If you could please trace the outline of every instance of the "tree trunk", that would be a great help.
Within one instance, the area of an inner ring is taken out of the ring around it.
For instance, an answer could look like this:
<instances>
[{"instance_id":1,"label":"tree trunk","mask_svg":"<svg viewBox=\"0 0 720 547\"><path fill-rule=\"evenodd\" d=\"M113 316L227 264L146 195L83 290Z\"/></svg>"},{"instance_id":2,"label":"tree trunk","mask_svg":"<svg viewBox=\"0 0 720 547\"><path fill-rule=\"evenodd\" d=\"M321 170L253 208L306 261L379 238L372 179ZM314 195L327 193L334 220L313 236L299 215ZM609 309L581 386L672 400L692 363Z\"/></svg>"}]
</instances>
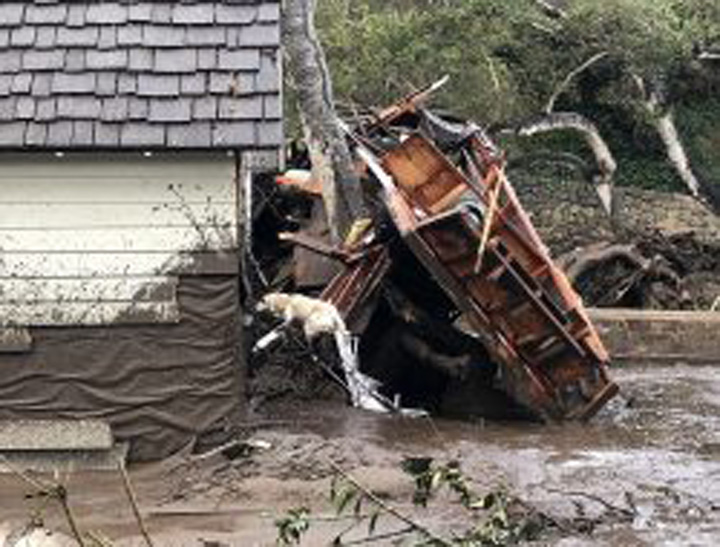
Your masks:
<instances>
[{"instance_id":1,"label":"tree trunk","mask_svg":"<svg viewBox=\"0 0 720 547\"><path fill-rule=\"evenodd\" d=\"M283 39L289 70L298 94L298 104L315 177L321 181L323 198L333 243L342 242L354 220L364 216L364 205L359 178L355 172L351 155L334 109L332 86L323 50L314 28L315 0L285 0L283 19Z\"/></svg>"},{"instance_id":2,"label":"tree trunk","mask_svg":"<svg viewBox=\"0 0 720 547\"><path fill-rule=\"evenodd\" d=\"M616 212L612 197L613 176L618 166L607 144L600 134L595 124L580 114L572 112L563 112L561 113L550 113L522 125L517 131L518 135L529 136L541 133L559 130L573 130L580 133L594 154L597 166L597 170L593 179L596 190L608 214L614 217Z\"/></svg>"}]
</instances>

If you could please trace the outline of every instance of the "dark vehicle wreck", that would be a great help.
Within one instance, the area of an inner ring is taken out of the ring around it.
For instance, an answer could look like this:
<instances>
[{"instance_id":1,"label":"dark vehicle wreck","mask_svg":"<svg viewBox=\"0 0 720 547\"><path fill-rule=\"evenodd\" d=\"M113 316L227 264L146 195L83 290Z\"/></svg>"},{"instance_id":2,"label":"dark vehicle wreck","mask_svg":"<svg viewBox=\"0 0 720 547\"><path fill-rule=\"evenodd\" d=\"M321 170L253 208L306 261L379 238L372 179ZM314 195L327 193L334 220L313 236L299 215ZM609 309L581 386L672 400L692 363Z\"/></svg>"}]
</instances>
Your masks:
<instances>
[{"instance_id":1,"label":"dark vehicle wreck","mask_svg":"<svg viewBox=\"0 0 720 547\"><path fill-rule=\"evenodd\" d=\"M374 207L374 219L349 243L339 250L303 231L282 235L283 240L342 262L342 268L323 289L319 298L336 306L350 331L359 337L359 353L363 371L383 383L385 396L401 395L401 404L439 411L450 385L470 407L487 416L488 387L497 386L511 398L500 405L517 403L536 418L553 421L589 419L619 390L607 375L608 355L576 292L552 260L504 173L504 156L477 125L446 120L420 105L435 88L431 86L346 129Z\"/></svg>"}]
</instances>

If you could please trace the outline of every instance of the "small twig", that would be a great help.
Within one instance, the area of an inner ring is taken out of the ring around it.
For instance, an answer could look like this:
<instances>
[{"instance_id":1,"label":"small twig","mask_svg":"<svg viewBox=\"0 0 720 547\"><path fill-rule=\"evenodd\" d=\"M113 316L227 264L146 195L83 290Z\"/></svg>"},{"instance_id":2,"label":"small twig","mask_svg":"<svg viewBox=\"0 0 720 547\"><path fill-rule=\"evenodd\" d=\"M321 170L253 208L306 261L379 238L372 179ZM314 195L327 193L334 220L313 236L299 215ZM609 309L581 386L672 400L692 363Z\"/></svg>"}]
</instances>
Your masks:
<instances>
[{"instance_id":1,"label":"small twig","mask_svg":"<svg viewBox=\"0 0 720 547\"><path fill-rule=\"evenodd\" d=\"M634 517L637 513L635 511L617 506L610 503L598 496L589 493L577 491L565 491L557 489L548 489L549 492L570 496L582 497L591 501L593 501L603 506L608 510L614 512L630 517Z\"/></svg>"},{"instance_id":2,"label":"small twig","mask_svg":"<svg viewBox=\"0 0 720 547\"><path fill-rule=\"evenodd\" d=\"M437 535L427 528L402 513L384 501L371 491L364 486L348 473L332 461L328 462L333 469L362 493L367 498L373 503L385 511L410 527L414 530L419 532L436 543L439 547L452 547L452 543Z\"/></svg>"},{"instance_id":3,"label":"small twig","mask_svg":"<svg viewBox=\"0 0 720 547\"><path fill-rule=\"evenodd\" d=\"M137 501L129 476L124 464L121 460L118 464L118 468L123 481L123 485L134 514L136 520L141 533L148 547L155 547L148 532L141 514Z\"/></svg>"},{"instance_id":4,"label":"small twig","mask_svg":"<svg viewBox=\"0 0 720 547\"><path fill-rule=\"evenodd\" d=\"M51 493L59 502L63 510L65 516L74 538L80 547L86 547L83 538L68 502L68 493L64 486L60 485L56 485L52 490Z\"/></svg>"}]
</instances>

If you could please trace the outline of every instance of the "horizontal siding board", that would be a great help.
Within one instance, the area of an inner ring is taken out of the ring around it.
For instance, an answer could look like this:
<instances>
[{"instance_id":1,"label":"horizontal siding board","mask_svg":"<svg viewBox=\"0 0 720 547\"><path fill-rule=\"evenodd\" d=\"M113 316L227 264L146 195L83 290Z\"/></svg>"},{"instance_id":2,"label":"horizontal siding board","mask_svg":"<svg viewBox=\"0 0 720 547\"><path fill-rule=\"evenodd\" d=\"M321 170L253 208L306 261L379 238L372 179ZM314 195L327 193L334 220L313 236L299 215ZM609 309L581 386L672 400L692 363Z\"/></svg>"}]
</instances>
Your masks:
<instances>
[{"instance_id":1,"label":"horizontal siding board","mask_svg":"<svg viewBox=\"0 0 720 547\"><path fill-rule=\"evenodd\" d=\"M53 176L49 173L42 177L12 177L5 173L0 173L1 203L60 203L93 204L99 203L114 204L150 203L158 205L164 204L181 206L185 203L207 202L214 203L235 203L234 187L230 182L232 178L222 180L214 179L207 174L207 181L199 174L185 179L165 177L154 178L149 176L125 177L116 176L104 178L99 176L85 177L70 176L62 171Z\"/></svg>"},{"instance_id":2,"label":"horizontal siding board","mask_svg":"<svg viewBox=\"0 0 720 547\"><path fill-rule=\"evenodd\" d=\"M184 202L180 204L167 202L127 203L92 203L72 202L56 203L47 201L34 203L5 203L0 196L0 229L37 229L40 225L45 229L64 229L124 227L133 228L156 227L178 227L198 225L205 226L233 225L237 224L236 206L235 202L203 201Z\"/></svg>"},{"instance_id":3,"label":"horizontal siding board","mask_svg":"<svg viewBox=\"0 0 720 547\"><path fill-rule=\"evenodd\" d=\"M148 253L130 253L96 252L94 253L30 253L4 254L0 263L0 283L5 278L74 278L83 277L109 278L183 274L215 274L226 273L231 274L237 272L237 257L235 253L202 252L182 253L166 252Z\"/></svg>"},{"instance_id":4,"label":"horizontal siding board","mask_svg":"<svg viewBox=\"0 0 720 547\"><path fill-rule=\"evenodd\" d=\"M0 229L0 248L8 257L10 253L59 252L94 252L100 250L104 252L136 252L213 250L234 249L236 240L236 227L228 225L212 226L166 227L158 226L148 226L141 228L105 228L52 230L48 229L20 230Z\"/></svg>"},{"instance_id":5,"label":"horizontal siding board","mask_svg":"<svg viewBox=\"0 0 720 547\"><path fill-rule=\"evenodd\" d=\"M71 279L5 279L0 285L0 304L35 304L47 302L85 302L89 303L106 302L137 302L170 301L176 298L177 278L164 276L154 277L89 279L85 278Z\"/></svg>"},{"instance_id":6,"label":"horizontal siding board","mask_svg":"<svg viewBox=\"0 0 720 547\"><path fill-rule=\"evenodd\" d=\"M178 323L180 316L178 306L174 300L165 302L114 302L92 303L76 303L56 302L37 304L0 304L0 316L3 326L41 327L46 326L84 326L122 324Z\"/></svg>"}]
</instances>

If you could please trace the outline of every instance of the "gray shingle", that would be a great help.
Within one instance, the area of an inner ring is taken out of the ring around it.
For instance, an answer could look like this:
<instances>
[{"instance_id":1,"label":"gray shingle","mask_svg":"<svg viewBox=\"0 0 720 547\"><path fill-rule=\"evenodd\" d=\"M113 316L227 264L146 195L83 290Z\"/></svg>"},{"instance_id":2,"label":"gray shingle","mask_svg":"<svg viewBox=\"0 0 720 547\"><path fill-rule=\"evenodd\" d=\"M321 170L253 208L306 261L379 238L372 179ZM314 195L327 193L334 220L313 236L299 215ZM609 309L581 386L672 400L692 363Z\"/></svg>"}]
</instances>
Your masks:
<instances>
[{"instance_id":1,"label":"gray shingle","mask_svg":"<svg viewBox=\"0 0 720 547\"><path fill-rule=\"evenodd\" d=\"M44 5L35 3L27 6L25 13L25 22L33 25L50 24L57 24L65 21L67 14L67 6L62 4L50 5Z\"/></svg>"},{"instance_id":2,"label":"gray shingle","mask_svg":"<svg viewBox=\"0 0 720 547\"><path fill-rule=\"evenodd\" d=\"M55 47L56 27L50 26L44 26L38 28L36 37L36 41L34 47L38 49L50 49Z\"/></svg>"},{"instance_id":3,"label":"gray shingle","mask_svg":"<svg viewBox=\"0 0 720 547\"><path fill-rule=\"evenodd\" d=\"M89 121L77 121L73 123L72 144L76 146L91 146L94 142L94 123Z\"/></svg>"},{"instance_id":4,"label":"gray shingle","mask_svg":"<svg viewBox=\"0 0 720 547\"><path fill-rule=\"evenodd\" d=\"M54 120L56 117L56 101L53 97L48 99L42 99L38 100L36 106L35 119L39 121L45 121Z\"/></svg>"},{"instance_id":5,"label":"gray shingle","mask_svg":"<svg viewBox=\"0 0 720 547\"><path fill-rule=\"evenodd\" d=\"M151 21L152 9L152 5L147 3L142 4L137 4L129 6L128 20L134 22L147 22Z\"/></svg>"},{"instance_id":6,"label":"gray shingle","mask_svg":"<svg viewBox=\"0 0 720 547\"><path fill-rule=\"evenodd\" d=\"M197 51L193 49L161 49L155 51L155 72L172 74L183 73L194 73L197 68Z\"/></svg>"},{"instance_id":7,"label":"gray shingle","mask_svg":"<svg viewBox=\"0 0 720 547\"><path fill-rule=\"evenodd\" d=\"M28 47L34 44L36 31L35 27L26 26L15 28L11 31L11 39L10 41L12 46Z\"/></svg>"},{"instance_id":8,"label":"gray shingle","mask_svg":"<svg viewBox=\"0 0 720 547\"><path fill-rule=\"evenodd\" d=\"M141 123L129 123L124 125L121 130L120 140L122 145L131 147L136 146L160 146L165 144L165 128L161 125L152 125Z\"/></svg>"},{"instance_id":9,"label":"gray shingle","mask_svg":"<svg viewBox=\"0 0 720 547\"><path fill-rule=\"evenodd\" d=\"M215 72L210 74L209 88L211 93L226 95L230 94L235 96L254 93L255 89L255 74L244 72L239 73L225 72Z\"/></svg>"},{"instance_id":10,"label":"gray shingle","mask_svg":"<svg viewBox=\"0 0 720 547\"><path fill-rule=\"evenodd\" d=\"M49 96L51 93L51 86L55 73L44 72L42 73L37 73L34 75L31 87L31 94L36 97L40 97Z\"/></svg>"},{"instance_id":11,"label":"gray shingle","mask_svg":"<svg viewBox=\"0 0 720 547\"><path fill-rule=\"evenodd\" d=\"M249 47L256 46L260 47L279 46L280 42L280 30L278 24L255 24L240 28L240 34L239 47Z\"/></svg>"},{"instance_id":12,"label":"gray shingle","mask_svg":"<svg viewBox=\"0 0 720 547\"><path fill-rule=\"evenodd\" d=\"M154 23L163 24L167 24L171 23L172 19L172 4L165 2L158 2L153 5L151 15L151 21Z\"/></svg>"},{"instance_id":13,"label":"gray shingle","mask_svg":"<svg viewBox=\"0 0 720 547\"><path fill-rule=\"evenodd\" d=\"M181 95L204 95L207 91L207 84L206 86L207 76L203 72L191 75L185 75L181 76Z\"/></svg>"},{"instance_id":14,"label":"gray shingle","mask_svg":"<svg viewBox=\"0 0 720 547\"><path fill-rule=\"evenodd\" d=\"M23 73L19 73L14 76L11 88L11 91L16 94L20 94L29 93L31 88L32 78L32 74L27 72Z\"/></svg>"},{"instance_id":15,"label":"gray shingle","mask_svg":"<svg viewBox=\"0 0 720 547\"><path fill-rule=\"evenodd\" d=\"M94 97L84 96L62 96L57 99L57 117L62 118L75 120L80 119L94 119L98 117L100 113L100 100Z\"/></svg>"},{"instance_id":16,"label":"gray shingle","mask_svg":"<svg viewBox=\"0 0 720 547\"><path fill-rule=\"evenodd\" d=\"M15 119L25 120L29 120L34 118L35 114L35 98L28 96L23 96L18 98L16 105L15 115Z\"/></svg>"},{"instance_id":17,"label":"gray shingle","mask_svg":"<svg viewBox=\"0 0 720 547\"><path fill-rule=\"evenodd\" d=\"M217 68L217 50L213 49L199 49L198 52L198 69L203 70L211 70Z\"/></svg>"},{"instance_id":18,"label":"gray shingle","mask_svg":"<svg viewBox=\"0 0 720 547\"><path fill-rule=\"evenodd\" d=\"M195 46L221 45L226 43L226 28L218 26L191 26L193 27L188 27L185 38L186 45Z\"/></svg>"},{"instance_id":19,"label":"gray shingle","mask_svg":"<svg viewBox=\"0 0 720 547\"><path fill-rule=\"evenodd\" d=\"M12 120L15 115L15 109L17 101L17 97L9 97L5 98L0 98L0 120Z\"/></svg>"},{"instance_id":20,"label":"gray shingle","mask_svg":"<svg viewBox=\"0 0 720 547\"><path fill-rule=\"evenodd\" d=\"M280 19L280 3L274 3L270 4L264 3L259 6L257 20L265 22L278 22Z\"/></svg>"},{"instance_id":21,"label":"gray shingle","mask_svg":"<svg viewBox=\"0 0 720 547\"><path fill-rule=\"evenodd\" d=\"M146 120L148 116L148 100L134 97L129 98L129 102L128 109L129 107L128 115L129 119L134 120Z\"/></svg>"},{"instance_id":22,"label":"gray shingle","mask_svg":"<svg viewBox=\"0 0 720 547\"><path fill-rule=\"evenodd\" d=\"M241 50L223 50L219 51L218 62L218 68L225 70L253 70L259 67L260 59L259 52L253 49Z\"/></svg>"},{"instance_id":23,"label":"gray shingle","mask_svg":"<svg viewBox=\"0 0 720 547\"><path fill-rule=\"evenodd\" d=\"M118 77L118 94L122 95L131 94L135 94L137 91L137 76L132 73L121 72Z\"/></svg>"},{"instance_id":24,"label":"gray shingle","mask_svg":"<svg viewBox=\"0 0 720 547\"><path fill-rule=\"evenodd\" d=\"M282 103L278 95L267 95L263 97L263 118L266 119L271 120L282 119Z\"/></svg>"},{"instance_id":25,"label":"gray shingle","mask_svg":"<svg viewBox=\"0 0 720 547\"><path fill-rule=\"evenodd\" d=\"M196 123L190 124L181 124L168 126L167 141L167 146L182 148L206 148L210 146L212 141L211 124L207 122Z\"/></svg>"},{"instance_id":26,"label":"gray shingle","mask_svg":"<svg viewBox=\"0 0 720 547\"><path fill-rule=\"evenodd\" d=\"M142 26L138 24L134 24L132 25L122 26L118 28L117 35L117 41L120 46L136 46L142 44L143 35L142 32Z\"/></svg>"},{"instance_id":27,"label":"gray shingle","mask_svg":"<svg viewBox=\"0 0 720 547\"><path fill-rule=\"evenodd\" d=\"M111 96L117 94L117 74L114 72L101 72L97 74L97 78L95 90L95 94L99 96Z\"/></svg>"},{"instance_id":28,"label":"gray shingle","mask_svg":"<svg viewBox=\"0 0 720 547\"><path fill-rule=\"evenodd\" d=\"M90 49L86 51L86 66L90 69L106 69L104 70L126 68L128 61L128 54L127 50L116 49L103 51Z\"/></svg>"},{"instance_id":29,"label":"gray shingle","mask_svg":"<svg viewBox=\"0 0 720 547\"><path fill-rule=\"evenodd\" d=\"M261 119L263 111L263 102L261 96L257 95L256 96L236 97L221 97L219 100L218 119L233 119L241 120L246 119Z\"/></svg>"},{"instance_id":30,"label":"gray shingle","mask_svg":"<svg viewBox=\"0 0 720 547\"><path fill-rule=\"evenodd\" d=\"M193 5L181 4L175 4L172 15L172 21L177 24L186 24L190 25L197 24L213 24L215 15L215 6L212 4L197 4Z\"/></svg>"},{"instance_id":31,"label":"gray shingle","mask_svg":"<svg viewBox=\"0 0 720 547\"><path fill-rule=\"evenodd\" d=\"M85 25L85 17L87 6L83 4L72 4L68 6L68 13L66 21L66 26L71 28L76 27L81 27Z\"/></svg>"},{"instance_id":32,"label":"gray shingle","mask_svg":"<svg viewBox=\"0 0 720 547\"><path fill-rule=\"evenodd\" d=\"M26 50L23 54L22 61L23 69L32 71L37 70L53 70L60 69L64 66L65 60L65 54L63 50L56 49L54 50Z\"/></svg>"},{"instance_id":33,"label":"gray shingle","mask_svg":"<svg viewBox=\"0 0 720 547\"><path fill-rule=\"evenodd\" d=\"M257 75L255 83L257 92L279 92L281 82L280 71L278 64L277 56L273 54L264 54L261 56L260 65L260 69Z\"/></svg>"},{"instance_id":34,"label":"gray shingle","mask_svg":"<svg viewBox=\"0 0 720 547\"><path fill-rule=\"evenodd\" d=\"M281 121L261 121L256 123L256 127L257 135L256 139L259 146L270 146L275 147L282 146L283 142L283 126Z\"/></svg>"},{"instance_id":35,"label":"gray shingle","mask_svg":"<svg viewBox=\"0 0 720 547\"><path fill-rule=\"evenodd\" d=\"M86 20L89 23L104 24L121 24L126 22L128 17L128 6L115 2L99 2L99 3L89 5L86 14Z\"/></svg>"},{"instance_id":36,"label":"gray shingle","mask_svg":"<svg viewBox=\"0 0 720 547\"><path fill-rule=\"evenodd\" d=\"M12 73L16 72L20 69L21 63L21 52L16 50L12 50L8 51L0 51L0 67L2 67L2 73Z\"/></svg>"},{"instance_id":37,"label":"gray shingle","mask_svg":"<svg viewBox=\"0 0 720 547\"><path fill-rule=\"evenodd\" d=\"M254 5L233 5L221 4L216 6L216 22L223 24L235 25L236 24L247 24L254 21L258 14L258 8Z\"/></svg>"},{"instance_id":38,"label":"gray shingle","mask_svg":"<svg viewBox=\"0 0 720 547\"><path fill-rule=\"evenodd\" d=\"M213 120L217 119L217 99L214 97L206 96L194 100L192 110L193 118L197 120Z\"/></svg>"},{"instance_id":39,"label":"gray shingle","mask_svg":"<svg viewBox=\"0 0 720 547\"><path fill-rule=\"evenodd\" d=\"M133 71L144 71L152 69L154 61L154 51L150 49L142 48L129 49L129 55L128 68Z\"/></svg>"},{"instance_id":40,"label":"gray shingle","mask_svg":"<svg viewBox=\"0 0 720 547\"><path fill-rule=\"evenodd\" d=\"M255 144L255 123L252 121L239 121L237 122L217 122L213 129L213 145L218 146L251 146Z\"/></svg>"},{"instance_id":41,"label":"gray shingle","mask_svg":"<svg viewBox=\"0 0 720 547\"><path fill-rule=\"evenodd\" d=\"M65 70L68 72L81 72L85 70L85 60L86 54L85 50L79 49L71 49L66 52L65 59Z\"/></svg>"},{"instance_id":42,"label":"gray shingle","mask_svg":"<svg viewBox=\"0 0 720 547\"><path fill-rule=\"evenodd\" d=\"M24 11L26 6L22 4L0 4L0 26L15 26L20 24L22 20Z\"/></svg>"},{"instance_id":43,"label":"gray shingle","mask_svg":"<svg viewBox=\"0 0 720 547\"><path fill-rule=\"evenodd\" d=\"M190 99L151 99L149 106L149 120L153 122L189 122L191 119L191 103Z\"/></svg>"},{"instance_id":44,"label":"gray shingle","mask_svg":"<svg viewBox=\"0 0 720 547\"><path fill-rule=\"evenodd\" d=\"M138 88L137 93L141 96L174 96L179 94L179 76L175 75L164 75L140 74L138 77Z\"/></svg>"},{"instance_id":45,"label":"gray shingle","mask_svg":"<svg viewBox=\"0 0 720 547\"><path fill-rule=\"evenodd\" d=\"M72 47L82 47L93 46L97 44L99 37L99 27L93 27L71 28L63 27L58 27L56 41L59 46Z\"/></svg>"},{"instance_id":46,"label":"gray shingle","mask_svg":"<svg viewBox=\"0 0 720 547\"><path fill-rule=\"evenodd\" d=\"M9 95L11 91L11 85L13 76L8 74L0 74L0 97L4 97Z\"/></svg>"},{"instance_id":47,"label":"gray shingle","mask_svg":"<svg viewBox=\"0 0 720 547\"><path fill-rule=\"evenodd\" d=\"M179 47L183 45L185 36L185 29L183 28L164 25L145 25L143 28L143 45L150 47Z\"/></svg>"},{"instance_id":48,"label":"gray shingle","mask_svg":"<svg viewBox=\"0 0 720 547\"><path fill-rule=\"evenodd\" d=\"M95 145L100 146L115 147L119 145L120 137L120 124L110 123L103 123L95 122Z\"/></svg>"},{"instance_id":49,"label":"gray shingle","mask_svg":"<svg viewBox=\"0 0 720 547\"><path fill-rule=\"evenodd\" d=\"M74 74L58 72L53 75L51 90L57 94L73 94L78 93L83 94L92 93L95 87L95 75L92 73L78 73Z\"/></svg>"},{"instance_id":50,"label":"gray shingle","mask_svg":"<svg viewBox=\"0 0 720 547\"><path fill-rule=\"evenodd\" d=\"M103 99L102 103L100 119L103 121L124 121L128 119L129 103L129 99L126 97L114 97Z\"/></svg>"},{"instance_id":51,"label":"gray shingle","mask_svg":"<svg viewBox=\"0 0 720 547\"><path fill-rule=\"evenodd\" d=\"M42 146L46 143L47 127L45 124L32 122L27 125L25 136L25 144L32 147L38 146Z\"/></svg>"},{"instance_id":52,"label":"gray shingle","mask_svg":"<svg viewBox=\"0 0 720 547\"><path fill-rule=\"evenodd\" d=\"M73 131L72 122L68 121L60 121L48 124L47 140L47 144L51 146L57 146L62 147L70 145Z\"/></svg>"},{"instance_id":53,"label":"gray shingle","mask_svg":"<svg viewBox=\"0 0 720 547\"><path fill-rule=\"evenodd\" d=\"M102 26L100 30L100 34L98 42L98 48L102 50L114 49L118 46L117 29L113 26Z\"/></svg>"},{"instance_id":54,"label":"gray shingle","mask_svg":"<svg viewBox=\"0 0 720 547\"><path fill-rule=\"evenodd\" d=\"M8 47L10 43L10 30L7 28L0 28L0 48L4 49Z\"/></svg>"},{"instance_id":55,"label":"gray shingle","mask_svg":"<svg viewBox=\"0 0 720 547\"><path fill-rule=\"evenodd\" d=\"M6 146L17 145L18 142L23 142L27 123L23 122L14 122L12 123L8 123L0 124L0 146Z\"/></svg>"}]
</instances>

